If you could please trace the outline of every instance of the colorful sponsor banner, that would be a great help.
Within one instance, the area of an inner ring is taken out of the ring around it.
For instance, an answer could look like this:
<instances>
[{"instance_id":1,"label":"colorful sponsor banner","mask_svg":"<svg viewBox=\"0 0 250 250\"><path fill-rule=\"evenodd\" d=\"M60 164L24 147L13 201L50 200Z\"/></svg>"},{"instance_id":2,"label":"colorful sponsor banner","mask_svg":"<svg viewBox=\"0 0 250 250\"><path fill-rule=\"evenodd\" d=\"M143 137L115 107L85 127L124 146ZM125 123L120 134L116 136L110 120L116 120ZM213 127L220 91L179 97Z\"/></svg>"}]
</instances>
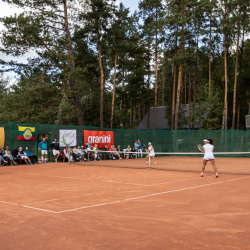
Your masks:
<instances>
[{"instance_id":1,"label":"colorful sponsor banner","mask_svg":"<svg viewBox=\"0 0 250 250\"><path fill-rule=\"evenodd\" d=\"M84 143L86 146L86 143L91 143L94 147L96 143L98 146L98 148L104 148L106 144L110 149L111 145L114 145L114 132L112 131L95 131L85 130L83 131L84 135Z\"/></svg>"},{"instance_id":2,"label":"colorful sponsor banner","mask_svg":"<svg viewBox=\"0 0 250 250\"><path fill-rule=\"evenodd\" d=\"M77 146L76 131L77 130L59 130L59 145L60 147L71 146Z\"/></svg>"},{"instance_id":3,"label":"colorful sponsor banner","mask_svg":"<svg viewBox=\"0 0 250 250\"><path fill-rule=\"evenodd\" d=\"M5 134L4 127L0 127L0 147L3 147L5 142Z\"/></svg>"},{"instance_id":4,"label":"colorful sponsor banner","mask_svg":"<svg viewBox=\"0 0 250 250\"><path fill-rule=\"evenodd\" d=\"M30 127L18 126L18 140L34 141L35 139L35 127Z\"/></svg>"}]
</instances>

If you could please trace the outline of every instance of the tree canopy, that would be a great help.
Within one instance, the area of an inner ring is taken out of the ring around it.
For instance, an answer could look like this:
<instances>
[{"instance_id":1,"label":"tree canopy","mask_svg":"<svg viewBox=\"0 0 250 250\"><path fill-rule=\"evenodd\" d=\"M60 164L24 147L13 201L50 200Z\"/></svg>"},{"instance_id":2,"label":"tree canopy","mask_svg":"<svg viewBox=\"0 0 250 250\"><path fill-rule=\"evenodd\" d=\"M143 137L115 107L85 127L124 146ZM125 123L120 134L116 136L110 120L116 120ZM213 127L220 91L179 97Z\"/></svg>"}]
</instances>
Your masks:
<instances>
[{"instance_id":1,"label":"tree canopy","mask_svg":"<svg viewBox=\"0 0 250 250\"><path fill-rule=\"evenodd\" d=\"M198 1L188 0L141 0L138 4L138 11L131 13L122 3L117 4L115 0L70 0L2 0L8 4L18 6L23 12L0 19L5 28L0 34L1 44L0 51L17 59L13 60L0 60L0 86L1 90L0 103L0 122L22 122L60 124L73 124L117 128L136 128L151 107L167 106L166 115L171 129L180 129L185 122L191 130L199 126L204 129L245 129L245 115L249 113L250 97L250 57L250 41L249 36L250 28L250 2L246 0L202 0ZM29 57L27 63L19 63L18 57L31 52L36 56ZM7 78L8 72L14 72L18 77L14 83ZM182 112L188 106L188 113L183 117ZM154 114L154 128L157 119Z\"/></svg>"}]
</instances>

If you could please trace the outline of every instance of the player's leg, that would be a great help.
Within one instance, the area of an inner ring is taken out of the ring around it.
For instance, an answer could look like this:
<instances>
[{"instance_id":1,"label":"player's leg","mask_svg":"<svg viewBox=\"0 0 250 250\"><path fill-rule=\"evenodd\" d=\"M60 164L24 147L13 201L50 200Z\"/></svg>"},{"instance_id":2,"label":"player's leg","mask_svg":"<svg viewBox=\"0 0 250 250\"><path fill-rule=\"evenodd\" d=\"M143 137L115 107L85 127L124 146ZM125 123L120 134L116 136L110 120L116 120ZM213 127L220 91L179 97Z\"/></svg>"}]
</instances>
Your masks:
<instances>
[{"instance_id":1,"label":"player's leg","mask_svg":"<svg viewBox=\"0 0 250 250\"><path fill-rule=\"evenodd\" d=\"M45 162L48 163L47 153L46 151L45 158Z\"/></svg>"},{"instance_id":2,"label":"player's leg","mask_svg":"<svg viewBox=\"0 0 250 250\"><path fill-rule=\"evenodd\" d=\"M203 176L207 162L208 161L203 159L202 171L201 172L201 177L203 177Z\"/></svg>"},{"instance_id":3,"label":"player's leg","mask_svg":"<svg viewBox=\"0 0 250 250\"><path fill-rule=\"evenodd\" d=\"M149 156L148 154L146 157L146 163L148 166L149 161L148 163L149 158L148 160Z\"/></svg>"},{"instance_id":4,"label":"player's leg","mask_svg":"<svg viewBox=\"0 0 250 250\"><path fill-rule=\"evenodd\" d=\"M218 178L218 175L217 168L215 164L215 160L213 159L212 158L211 163L212 165L216 175L216 178Z\"/></svg>"},{"instance_id":5,"label":"player's leg","mask_svg":"<svg viewBox=\"0 0 250 250\"><path fill-rule=\"evenodd\" d=\"M42 149L41 152L41 157L42 163L46 163L44 161L44 153Z\"/></svg>"},{"instance_id":6,"label":"player's leg","mask_svg":"<svg viewBox=\"0 0 250 250\"><path fill-rule=\"evenodd\" d=\"M153 156L155 155L151 156L153 161L154 161L155 166L156 164L155 156Z\"/></svg>"}]
</instances>

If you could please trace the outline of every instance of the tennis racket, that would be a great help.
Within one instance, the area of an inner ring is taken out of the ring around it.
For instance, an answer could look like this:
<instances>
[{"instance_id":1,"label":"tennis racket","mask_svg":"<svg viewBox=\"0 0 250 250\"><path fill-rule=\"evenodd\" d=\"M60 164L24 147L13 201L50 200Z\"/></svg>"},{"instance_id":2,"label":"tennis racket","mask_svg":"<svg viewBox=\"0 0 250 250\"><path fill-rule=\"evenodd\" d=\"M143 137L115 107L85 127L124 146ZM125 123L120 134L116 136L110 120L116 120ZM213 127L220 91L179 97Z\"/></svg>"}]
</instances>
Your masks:
<instances>
[{"instance_id":1,"label":"tennis racket","mask_svg":"<svg viewBox=\"0 0 250 250\"><path fill-rule=\"evenodd\" d=\"M202 152L203 152L203 148L201 144L198 145L198 150Z\"/></svg>"}]
</instances>

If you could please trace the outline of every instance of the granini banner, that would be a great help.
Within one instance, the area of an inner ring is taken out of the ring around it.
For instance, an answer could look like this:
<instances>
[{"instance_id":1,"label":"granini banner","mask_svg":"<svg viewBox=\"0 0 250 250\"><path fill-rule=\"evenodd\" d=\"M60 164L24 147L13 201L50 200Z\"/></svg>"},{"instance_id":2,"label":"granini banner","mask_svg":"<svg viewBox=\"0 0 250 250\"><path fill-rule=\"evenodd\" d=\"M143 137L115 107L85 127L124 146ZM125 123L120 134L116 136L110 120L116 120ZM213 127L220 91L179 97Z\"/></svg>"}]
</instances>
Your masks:
<instances>
[{"instance_id":1,"label":"granini banner","mask_svg":"<svg viewBox=\"0 0 250 250\"><path fill-rule=\"evenodd\" d=\"M33 141L35 140L35 127L28 127L18 126L19 133L18 134L18 140Z\"/></svg>"},{"instance_id":2,"label":"granini banner","mask_svg":"<svg viewBox=\"0 0 250 250\"><path fill-rule=\"evenodd\" d=\"M96 143L98 146L98 148L104 148L106 144L110 149L111 145L114 145L114 132L112 131L96 131L84 130L84 143L86 146L86 143L91 143L94 147Z\"/></svg>"}]
</instances>

